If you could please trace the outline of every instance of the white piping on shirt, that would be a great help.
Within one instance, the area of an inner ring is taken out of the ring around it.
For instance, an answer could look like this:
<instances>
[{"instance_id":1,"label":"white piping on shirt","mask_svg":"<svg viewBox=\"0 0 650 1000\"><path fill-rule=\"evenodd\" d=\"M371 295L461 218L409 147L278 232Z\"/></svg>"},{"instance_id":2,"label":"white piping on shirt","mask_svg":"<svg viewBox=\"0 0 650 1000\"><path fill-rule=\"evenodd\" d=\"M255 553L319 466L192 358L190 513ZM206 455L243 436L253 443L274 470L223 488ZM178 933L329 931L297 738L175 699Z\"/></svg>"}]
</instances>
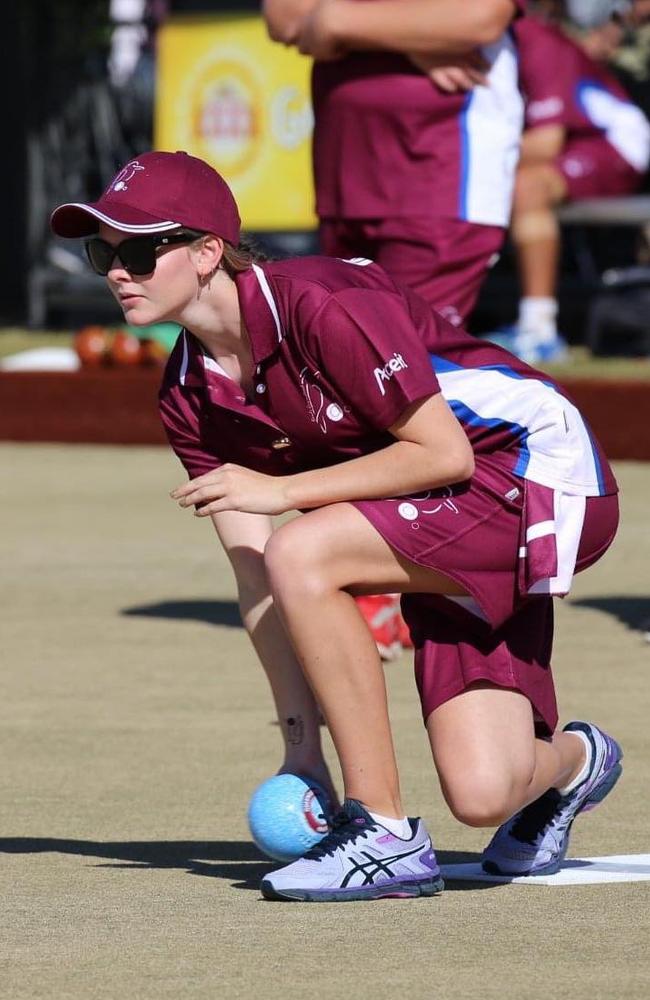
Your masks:
<instances>
[{"instance_id":1,"label":"white piping on shirt","mask_svg":"<svg viewBox=\"0 0 650 1000\"><path fill-rule=\"evenodd\" d=\"M183 354L179 377L179 381L181 385L185 385L185 379L187 372L189 360L189 356L186 330L183 330Z\"/></svg>"},{"instance_id":2,"label":"white piping on shirt","mask_svg":"<svg viewBox=\"0 0 650 1000\"><path fill-rule=\"evenodd\" d=\"M262 292L272 313L276 326L278 337L278 341L281 342L283 338L283 333L276 304L267 279L262 269L258 265L254 264L252 266L260 286Z\"/></svg>"},{"instance_id":3,"label":"white piping on shirt","mask_svg":"<svg viewBox=\"0 0 650 1000\"><path fill-rule=\"evenodd\" d=\"M204 353L202 357L204 368L208 370L213 371L225 377L232 378L221 365L212 357Z\"/></svg>"}]
</instances>

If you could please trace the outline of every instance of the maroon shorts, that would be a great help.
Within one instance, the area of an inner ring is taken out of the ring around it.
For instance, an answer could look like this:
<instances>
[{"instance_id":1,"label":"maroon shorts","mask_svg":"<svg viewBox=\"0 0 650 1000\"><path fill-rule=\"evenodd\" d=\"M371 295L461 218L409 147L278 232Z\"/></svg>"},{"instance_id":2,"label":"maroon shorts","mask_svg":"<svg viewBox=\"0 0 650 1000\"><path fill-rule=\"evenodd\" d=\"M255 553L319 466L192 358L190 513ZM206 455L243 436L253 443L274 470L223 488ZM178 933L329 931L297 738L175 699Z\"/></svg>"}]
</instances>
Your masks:
<instances>
[{"instance_id":1,"label":"maroon shorts","mask_svg":"<svg viewBox=\"0 0 650 1000\"><path fill-rule=\"evenodd\" d=\"M425 720L435 709L479 680L522 692L532 703L538 734L551 735L557 723L557 709L550 661L553 635L553 598L543 595L527 597L518 590L519 551L523 510L523 483L498 458L479 456L471 483L395 500L361 501L354 503L385 539L404 558L428 567L456 581L471 595L467 600L422 593L402 595L402 608L415 646L415 672ZM576 565L577 572L594 563L611 544L618 524L618 502L615 496L588 498Z\"/></svg>"},{"instance_id":2,"label":"maroon shorts","mask_svg":"<svg viewBox=\"0 0 650 1000\"><path fill-rule=\"evenodd\" d=\"M637 171L600 135L571 139L555 161L555 165L563 176L568 186L567 200L571 201L595 197L618 196L632 193L638 189L643 178L642 174Z\"/></svg>"},{"instance_id":3,"label":"maroon shorts","mask_svg":"<svg viewBox=\"0 0 650 1000\"><path fill-rule=\"evenodd\" d=\"M413 289L454 325L459 325L466 319L474 305L486 274L503 244L505 230L499 227L470 223L452 218L422 217L375 219L320 220L321 251L328 256L346 257L365 256L379 264L399 283Z\"/></svg>"}]
</instances>

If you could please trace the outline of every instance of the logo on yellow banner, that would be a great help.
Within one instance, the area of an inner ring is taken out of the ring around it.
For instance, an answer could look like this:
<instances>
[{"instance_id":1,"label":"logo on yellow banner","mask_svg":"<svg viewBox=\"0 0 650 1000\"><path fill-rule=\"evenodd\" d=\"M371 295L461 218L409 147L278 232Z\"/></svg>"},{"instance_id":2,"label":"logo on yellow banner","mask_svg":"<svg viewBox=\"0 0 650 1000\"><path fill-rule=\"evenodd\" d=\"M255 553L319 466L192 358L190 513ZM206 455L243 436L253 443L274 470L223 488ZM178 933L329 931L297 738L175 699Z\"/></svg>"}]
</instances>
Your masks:
<instances>
[{"instance_id":1,"label":"logo on yellow banner","mask_svg":"<svg viewBox=\"0 0 650 1000\"><path fill-rule=\"evenodd\" d=\"M258 154L262 136L261 110L263 105L262 96L256 81L243 64L230 61L215 61L204 70L192 84L189 95L192 127L192 146L198 156L218 164L220 169L233 180L245 172Z\"/></svg>"},{"instance_id":2,"label":"logo on yellow banner","mask_svg":"<svg viewBox=\"0 0 650 1000\"><path fill-rule=\"evenodd\" d=\"M238 201L245 228L272 229L310 228L314 223L310 152L313 117L309 93L310 61L292 50L270 41L261 17L217 15L207 18L171 18L160 32L156 100L156 146L168 149L184 149L212 164L230 183Z\"/></svg>"}]
</instances>

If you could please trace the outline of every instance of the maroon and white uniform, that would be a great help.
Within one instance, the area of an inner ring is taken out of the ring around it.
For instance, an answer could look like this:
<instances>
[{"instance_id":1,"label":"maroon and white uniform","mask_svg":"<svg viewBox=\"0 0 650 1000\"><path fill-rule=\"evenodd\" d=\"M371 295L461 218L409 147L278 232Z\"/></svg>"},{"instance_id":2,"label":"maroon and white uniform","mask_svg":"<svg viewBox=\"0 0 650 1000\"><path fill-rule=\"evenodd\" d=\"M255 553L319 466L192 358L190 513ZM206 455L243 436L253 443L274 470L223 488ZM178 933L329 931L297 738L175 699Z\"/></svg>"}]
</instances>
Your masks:
<instances>
[{"instance_id":1,"label":"maroon and white uniform","mask_svg":"<svg viewBox=\"0 0 650 1000\"><path fill-rule=\"evenodd\" d=\"M228 461L278 476L324 467L387 447L393 440L389 430L409 405L441 391L465 428L476 455L476 472L471 481L413 496L354 502L387 542L408 559L456 579L471 596L458 599L409 594L402 601L416 644L416 669L425 715L479 677L524 691L534 705L542 732L552 732L557 717L549 661L552 632L551 594L567 593L574 571L595 560L610 544L617 521L616 484L604 457L574 405L552 381L492 344L477 340L442 319L420 297L397 285L382 269L368 261L306 258L254 266L237 277L238 295L256 366L253 402L188 331L183 331L169 361L160 395L161 414L171 444L192 478Z\"/></svg>"},{"instance_id":2,"label":"maroon and white uniform","mask_svg":"<svg viewBox=\"0 0 650 1000\"><path fill-rule=\"evenodd\" d=\"M516 54L510 31L497 42L482 51L490 67L487 84L465 93L451 94L439 90L406 56L388 52L351 53L343 59L314 64L312 87L315 122L313 152L317 213L321 219L322 251L335 256L362 254L376 260L401 282L415 288L428 302L456 323L468 316L491 258L500 247L509 221L514 173L518 157L523 111L517 78Z\"/></svg>"},{"instance_id":3,"label":"maroon and white uniform","mask_svg":"<svg viewBox=\"0 0 650 1000\"><path fill-rule=\"evenodd\" d=\"M569 38L558 28L530 17L518 19L514 29L520 60L520 81L526 102L525 127L529 129L559 123L566 131L566 144L554 163L567 182L569 199L574 200L591 197L623 195L637 190L650 161L650 126L642 111L630 101L628 94L611 71L590 58L578 44Z\"/></svg>"}]
</instances>

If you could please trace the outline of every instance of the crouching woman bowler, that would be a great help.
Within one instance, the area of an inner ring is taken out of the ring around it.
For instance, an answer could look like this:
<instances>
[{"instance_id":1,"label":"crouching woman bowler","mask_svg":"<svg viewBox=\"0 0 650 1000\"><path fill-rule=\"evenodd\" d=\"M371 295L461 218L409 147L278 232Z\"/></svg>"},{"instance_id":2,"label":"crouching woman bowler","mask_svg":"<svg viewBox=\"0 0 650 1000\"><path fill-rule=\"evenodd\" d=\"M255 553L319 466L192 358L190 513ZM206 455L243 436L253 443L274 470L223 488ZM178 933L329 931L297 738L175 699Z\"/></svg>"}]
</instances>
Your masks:
<instances>
[{"instance_id":1,"label":"crouching woman bowler","mask_svg":"<svg viewBox=\"0 0 650 1000\"><path fill-rule=\"evenodd\" d=\"M407 818L401 800L382 669L373 640L354 602L355 595L400 592L415 646L415 672L426 727L444 797L455 817L471 826L498 827L482 857L486 871L521 874L555 871L565 855L571 822L606 796L621 772L621 750L615 741L591 722L573 721L560 731L550 664L553 629L552 595L568 593L573 575L599 559L614 538L618 516L616 485L606 460L576 407L552 380L494 345L478 341L450 324L368 259L303 258L263 264L239 246L240 216L228 185L209 165L184 153L150 152L128 163L95 203L61 205L51 217L55 234L86 239L89 262L105 279L131 325L174 321L184 326L165 371L159 408L171 444L190 477L171 494L178 504L213 522L235 570L244 622L269 677L286 745L283 767L331 784L319 745L319 705L338 751L345 795L331 833L304 857L264 877L261 892L269 899L332 901L436 894L443 887L429 833L420 819ZM271 516L294 510L304 513L272 530Z\"/></svg>"}]
</instances>

